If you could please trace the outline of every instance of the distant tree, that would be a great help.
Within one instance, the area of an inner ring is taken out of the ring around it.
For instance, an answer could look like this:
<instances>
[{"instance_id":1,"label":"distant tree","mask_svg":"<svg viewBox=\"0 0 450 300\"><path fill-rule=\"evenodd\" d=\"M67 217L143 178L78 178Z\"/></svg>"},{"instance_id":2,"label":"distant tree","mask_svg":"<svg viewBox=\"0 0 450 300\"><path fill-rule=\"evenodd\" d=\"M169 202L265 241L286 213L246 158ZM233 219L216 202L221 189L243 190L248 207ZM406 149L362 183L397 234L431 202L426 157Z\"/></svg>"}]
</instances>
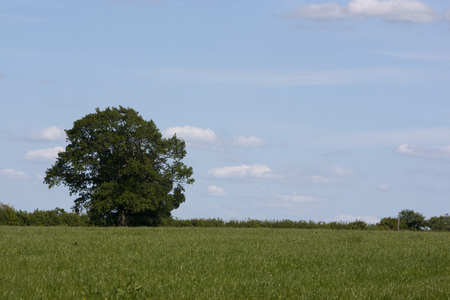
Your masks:
<instances>
[{"instance_id":1,"label":"distant tree","mask_svg":"<svg viewBox=\"0 0 450 300\"><path fill-rule=\"evenodd\" d=\"M400 219L405 221L407 226L409 229L418 230L422 230L426 227L427 223L425 220L425 217L421 214L412 210L403 210L399 213L400 215Z\"/></svg>"},{"instance_id":2,"label":"distant tree","mask_svg":"<svg viewBox=\"0 0 450 300\"><path fill-rule=\"evenodd\" d=\"M0 211L14 211L14 209L12 205L1 202L0 203Z\"/></svg>"},{"instance_id":3,"label":"distant tree","mask_svg":"<svg viewBox=\"0 0 450 300\"><path fill-rule=\"evenodd\" d=\"M380 219L380 223L376 224L376 228L378 229L385 230L397 230L398 228L398 218L388 217ZM401 219L400 222L400 229L406 229L408 228L407 224L405 220Z\"/></svg>"},{"instance_id":4,"label":"distant tree","mask_svg":"<svg viewBox=\"0 0 450 300\"><path fill-rule=\"evenodd\" d=\"M20 220L13 206L0 202L0 225L20 225Z\"/></svg>"},{"instance_id":5,"label":"distant tree","mask_svg":"<svg viewBox=\"0 0 450 300\"><path fill-rule=\"evenodd\" d=\"M438 216L432 217L427 221L427 223L428 227L432 230L439 231L450 231L450 218L449 214L445 214L445 215L437 217Z\"/></svg>"},{"instance_id":6,"label":"distant tree","mask_svg":"<svg viewBox=\"0 0 450 300\"><path fill-rule=\"evenodd\" d=\"M185 165L181 160L186 156L185 142L177 137L163 138L153 121L145 121L134 109L120 107L118 108L108 108L103 111L97 108L95 113L87 115L79 120L75 121L72 129L66 130L68 145L63 152L59 153L55 164L47 170L44 181L50 188L63 184L68 187L71 195L78 195L73 208L77 213L86 210L92 221L98 224L134 225L157 224L160 220L171 216L171 211L185 201L184 184L194 183L192 168Z\"/></svg>"},{"instance_id":7,"label":"distant tree","mask_svg":"<svg viewBox=\"0 0 450 300\"><path fill-rule=\"evenodd\" d=\"M349 229L356 229L363 230L368 228L369 227L367 223L365 221L359 220L354 221L349 223L348 224Z\"/></svg>"}]
</instances>

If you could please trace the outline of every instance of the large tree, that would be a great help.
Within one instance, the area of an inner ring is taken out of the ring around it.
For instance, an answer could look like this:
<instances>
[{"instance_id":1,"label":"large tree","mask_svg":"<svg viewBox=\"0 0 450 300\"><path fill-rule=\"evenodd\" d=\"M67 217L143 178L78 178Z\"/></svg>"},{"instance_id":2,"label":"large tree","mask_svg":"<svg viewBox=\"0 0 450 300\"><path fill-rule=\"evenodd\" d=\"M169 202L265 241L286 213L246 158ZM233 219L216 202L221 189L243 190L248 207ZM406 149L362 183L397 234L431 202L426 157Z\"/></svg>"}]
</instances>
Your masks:
<instances>
[{"instance_id":1,"label":"large tree","mask_svg":"<svg viewBox=\"0 0 450 300\"><path fill-rule=\"evenodd\" d=\"M405 221L407 226L409 229L418 230L422 230L426 227L426 223L425 218L421 213L416 212L412 210L404 209L406 210L403 210L399 213L400 217L400 219Z\"/></svg>"},{"instance_id":2,"label":"large tree","mask_svg":"<svg viewBox=\"0 0 450 300\"><path fill-rule=\"evenodd\" d=\"M134 109L120 107L118 108L107 108L102 112L98 107L95 113L87 115L79 120L75 121L72 129L66 131L68 144L63 152L59 153L55 164L47 170L44 181L50 188L63 184L68 187L71 195L78 195L74 202L74 210L78 212L86 210L91 219L100 224L132 225L157 224L160 220L171 216L171 211L185 201L184 184L193 184L193 168L185 165L182 161L186 154L184 141L176 137L164 138L152 120L146 122Z\"/></svg>"}]
</instances>

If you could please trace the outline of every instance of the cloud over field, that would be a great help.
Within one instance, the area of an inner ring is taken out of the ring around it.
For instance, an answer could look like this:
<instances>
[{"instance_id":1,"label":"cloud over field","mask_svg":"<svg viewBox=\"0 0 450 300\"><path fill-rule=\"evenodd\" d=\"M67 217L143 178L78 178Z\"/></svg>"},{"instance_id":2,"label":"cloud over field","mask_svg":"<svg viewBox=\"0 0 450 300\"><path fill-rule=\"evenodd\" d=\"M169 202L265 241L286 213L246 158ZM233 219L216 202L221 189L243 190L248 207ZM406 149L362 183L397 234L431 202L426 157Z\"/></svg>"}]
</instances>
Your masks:
<instances>
[{"instance_id":1,"label":"cloud over field","mask_svg":"<svg viewBox=\"0 0 450 300\"><path fill-rule=\"evenodd\" d=\"M315 184L322 185L330 185L338 183L338 180L334 178L322 176L320 175L312 175L307 177L309 181L310 181Z\"/></svg>"},{"instance_id":2,"label":"cloud over field","mask_svg":"<svg viewBox=\"0 0 450 300\"><path fill-rule=\"evenodd\" d=\"M212 185L207 187L207 194L210 196L218 196L216 197L226 196L227 194L225 190L225 189L222 188L217 186Z\"/></svg>"},{"instance_id":3,"label":"cloud over field","mask_svg":"<svg viewBox=\"0 0 450 300\"><path fill-rule=\"evenodd\" d=\"M24 179L28 178L26 174L23 172L12 169L2 169L4 170L0 170L0 176L9 178L18 179Z\"/></svg>"},{"instance_id":4,"label":"cloud over field","mask_svg":"<svg viewBox=\"0 0 450 300\"><path fill-rule=\"evenodd\" d=\"M235 137L231 144L231 145L236 146L249 148L247 147L257 147L267 145L267 141L263 140L252 135L247 138L242 136Z\"/></svg>"},{"instance_id":5,"label":"cloud over field","mask_svg":"<svg viewBox=\"0 0 450 300\"><path fill-rule=\"evenodd\" d=\"M286 202L303 203L311 203L323 201L324 200L317 198L303 195L295 194L296 193L289 195L277 195L276 198L282 202Z\"/></svg>"},{"instance_id":6,"label":"cloud over field","mask_svg":"<svg viewBox=\"0 0 450 300\"><path fill-rule=\"evenodd\" d=\"M66 136L65 131L55 126L50 126L52 127L36 130L31 131L27 134L30 139L39 140L62 141L66 140Z\"/></svg>"},{"instance_id":7,"label":"cloud over field","mask_svg":"<svg viewBox=\"0 0 450 300\"><path fill-rule=\"evenodd\" d=\"M392 186L391 186L387 184L383 184L379 185L376 189L379 191L388 192L386 191L391 191L393 189Z\"/></svg>"},{"instance_id":8,"label":"cloud over field","mask_svg":"<svg viewBox=\"0 0 450 300\"><path fill-rule=\"evenodd\" d=\"M178 126L170 127L166 129L162 132L165 137L171 137L175 134L186 142L188 146L201 147L223 147L228 145L247 148L254 147L258 147L266 145L267 141L264 140L252 135L248 137L240 136L236 137L230 142L222 139L211 129L205 129L197 127L187 125L185 126Z\"/></svg>"},{"instance_id":9,"label":"cloud over field","mask_svg":"<svg viewBox=\"0 0 450 300\"><path fill-rule=\"evenodd\" d=\"M213 178L230 179L270 179L279 177L266 165L262 165L256 164L254 165L245 165L215 168L208 170L207 174Z\"/></svg>"},{"instance_id":10,"label":"cloud over field","mask_svg":"<svg viewBox=\"0 0 450 300\"><path fill-rule=\"evenodd\" d=\"M170 127L163 131L163 135L166 137L170 137L176 134L180 138L186 141L187 145L195 146L220 145L221 141L214 131L210 129L204 129L196 127L188 126L181 127L180 125L175 127Z\"/></svg>"},{"instance_id":11,"label":"cloud over field","mask_svg":"<svg viewBox=\"0 0 450 300\"><path fill-rule=\"evenodd\" d=\"M336 175L337 176L353 176L355 175L355 171L350 168L344 168L337 166L333 166L331 169L332 174Z\"/></svg>"},{"instance_id":12,"label":"cloud over field","mask_svg":"<svg viewBox=\"0 0 450 300\"><path fill-rule=\"evenodd\" d=\"M65 150L65 148L57 146L58 147L42 149L28 151L24 156L23 159L27 161L44 162L54 162L59 152L61 152Z\"/></svg>"},{"instance_id":13,"label":"cloud over field","mask_svg":"<svg viewBox=\"0 0 450 300\"><path fill-rule=\"evenodd\" d=\"M450 146L443 146L437 147L439 146L429 147L422 147L411 145L405 144L401 144L396 150L397 152L401 154L415 156L419 157L439 159L440 158L450 158Z\"/></svg>"},{"instance_id":14,"label":"cloud over field","mask_svg":"<svg viewBox=\"0 0 450 300\"><path fill-rule=\"evenodd\" d=\"M296 193L292 194L281 194L275 195L267 202L262 204L263 206L275 209L287 209L289 210L307 206L316 205L327 201L324 199Z\"/></svg>"},{"instance_id":15,"label":"cloud over field","mask_svg":"<svg viewBox=\"0 0 450 300\"><path fill-rule=\"evenodd\" d=\"M352 0L346 5L342 5L332 2L321 4L312 4L302 7L288 16L291 17L307 19L324 20L353 19L357 19L380 18L389 21L399 21L415 23L426 23L435 22L445 18L439 14L426 4L417 0Z\"/></svg>"}]
</instances>

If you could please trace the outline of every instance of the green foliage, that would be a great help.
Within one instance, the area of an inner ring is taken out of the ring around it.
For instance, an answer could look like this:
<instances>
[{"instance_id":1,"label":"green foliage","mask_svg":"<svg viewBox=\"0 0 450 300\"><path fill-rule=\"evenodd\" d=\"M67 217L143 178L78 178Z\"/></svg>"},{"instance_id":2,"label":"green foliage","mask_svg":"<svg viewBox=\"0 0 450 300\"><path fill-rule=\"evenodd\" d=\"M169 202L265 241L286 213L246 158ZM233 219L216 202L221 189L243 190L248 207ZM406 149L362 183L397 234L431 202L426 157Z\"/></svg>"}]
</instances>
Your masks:
<instances>
[{"instance_id":1,"label":"green foliage","mask_svg":"<svg viewBox=\"0 0 450 300\"><path fill-rule=\"evenodd\" d=\"M284 229L288 228L295 229L318 229L349 230L365 230L374 229L375 227L363 221L357 221L348 223L342 222L329 222L331 223L309 221L309 222L304 221L282 220L257 220L253 219L241 220L235 220L223 221L222 219L187 219L183 220L175 219L166 219L162 225L168 227L221 227L244 228L275 228Z\"/></svg>"},{"instance_id":2,"label":"green foliage","mask_svg":"<svg viewBox=\"0 0 450 300\"><path fill-rule=\"evenodd\" d=\"M447 268L450 257L449 232L404 232L344 230L308 230L257 228L132 228L11 227L0 226L0 299L7 299L360 299L448 299L450 275Z\"/></svg>"},{"instance_id":3,"label":"green foliage","mask_svg":"<svg viewBox=\"0 0 450 300\"><path fill-rule=\"evenodd\" d=\"M82 215L75 213L69 213L62 209L58 208L49 211L39 210L35 210L34 212L30 213L23 211L17 211L12 206L4 204L0 202L0 225L32 226L90 226L90 220L86 215Z\"/></svg>"},{"instance_id":4,"label":"green foliage","mask_svg":"<svg viewBox=\"0 0 450 300\"><path fill-rule=\"evenodd\" d=\"M55 164L46 171L45 183L51 188L62 183L68 187L71 195L78 195L74 207L76 213L85 210L96 225L151 225L160 223L162 219L170 217L172 211L185 201L184 184L191 184L195 181L191 177L193 173L192 167L187 167L182 161L186 154L184 141L175 137L164 139L153 121L146 121L133 109L120 107L118 108L108 108L102 111L97 108L95 113L87 115L79 120L75 121L72 129L66 130L68 145L64 151L59 153Z\"/></svg>"},{"instance_id":5,"label":"green foliage","mask_svg":"<svg viewBox=\"0 0 450 300\"><path fill-rule=\"evenodd\" d=\"M425 218L422 214L415 212L412 210L402 210L400 213L400 219L405 221L408 228L414 230L422 230L426 227L426 223Z\"/></svg>"},{"instance_id":6,"label":"green foliage","mask_svg":"<svg viewBox=\"0 0 450 300\"><path fill-rule=\"evenodd\" d=\"M175 219L171 217L161 218L154 216L139 215L128 219L128 225L133 226L151 226L174 227L204 227L255 228L292 229L321 229L344 230L393 230L397 231L398 219L393 217L383 218L378 224L372 225L360 220L352 222L332 222L296 221L286 219L282 220L257 220L253 219L241 220L233 220L225 221L219 218L201 219ZM58 226L62 225L71 226L112 226L114 224L112 219L103 218L98 220L92 221L93 217L85 214L69 213L59 208L49 211L36 210L31 213L21 211L17 211L11 206L0 202L0 225L43 226ZM447 214L439 217L433 217L428 220L421 221L422 226L427 226L427 229L434 231L450 231L450 216ZM409 226L405 218L400 218L400 230L418 230L413 226ZM416 213L408 215L415 215Z\"/></svg>"},{"instance_id":7,"label":"green foliage","mask_svg":"<svg viewBox=\"0 0 450 300\"><path fill-rule=\"evenodd\" d=\"M449 214L445 214L445 215L437 217L438 216L432 217L427 221L428 228L429 227L431 230L436 231L450 231L450 218Z\"/></svg>"},{"instance_id":8,"label":"green foliage","mask_svg":"<svg viewBox=\"0 0 450 300\"><path fill-rule=\"evenodd\" d=\"M388 217L386 218L382 218L380 222L376 225L376 229L379 230L398 230L398 218ZM400 229L408 229L408 227L406 221L407 220L401 219L400 222Z\"/></svg>"},{"instance_id":9,"label":"green foliage","mask_svg":"<svg viewBox=\"0 0 450 300\"><path fill-rule=\"evenodd\" d=\"M4 203L0 202L0 225L21 225L20 220L16 213L16 212L12 206Z\"/></svg>"},{"instance_id":10,"label":"green foliage","mask_svg":"<svg viewBox=\"0 0 450 300\"><path fill-rule=\"evenodd\" d=\"M350 229L357 230L363 230L368 228L370 226L364 221L360 220L356 220L356 221L348 223L348 227L349 225Z\"/></svg>"}]
</instances>

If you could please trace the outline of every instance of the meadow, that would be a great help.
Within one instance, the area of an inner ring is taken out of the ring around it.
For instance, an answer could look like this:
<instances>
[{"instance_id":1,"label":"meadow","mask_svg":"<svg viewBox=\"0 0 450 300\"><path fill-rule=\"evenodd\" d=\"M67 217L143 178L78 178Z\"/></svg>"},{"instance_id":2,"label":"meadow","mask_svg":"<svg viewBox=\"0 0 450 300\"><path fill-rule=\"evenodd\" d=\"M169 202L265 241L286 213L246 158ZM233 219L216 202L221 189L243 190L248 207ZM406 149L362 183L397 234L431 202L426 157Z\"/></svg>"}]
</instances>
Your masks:
<instances>
[{"instance_id":1,"label":"meadow","mask_svg":"<svg viewBox=\"0 0 450 300\"><path fill-rule=\"evenodd\" d=\"M161 227L157 228L41 227L18 227L0 226L0 299L230 299L450 299L450 233L441 232L381 231L250 228L181 228Z\"/></svg>"}]
</instances>

